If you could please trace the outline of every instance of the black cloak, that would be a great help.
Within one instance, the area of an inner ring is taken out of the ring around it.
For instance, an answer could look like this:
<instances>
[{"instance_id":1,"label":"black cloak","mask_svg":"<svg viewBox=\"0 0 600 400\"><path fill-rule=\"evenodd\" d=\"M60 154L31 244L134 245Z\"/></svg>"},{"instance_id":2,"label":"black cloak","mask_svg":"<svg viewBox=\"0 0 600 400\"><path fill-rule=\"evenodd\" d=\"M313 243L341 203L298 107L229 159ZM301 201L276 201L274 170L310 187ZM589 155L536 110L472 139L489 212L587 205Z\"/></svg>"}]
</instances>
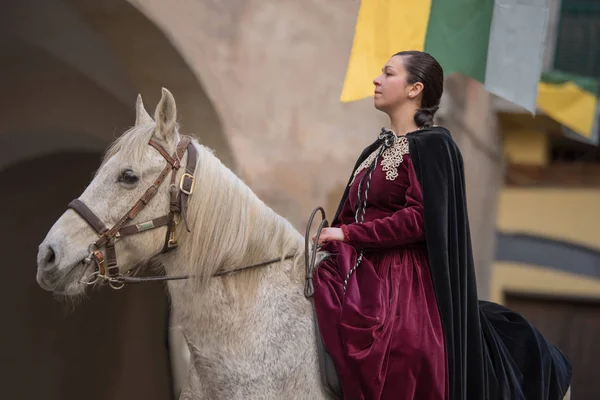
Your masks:
<instances>
[{"instance_id":1,"label":"black cloak","mask_svg":"<svg viewBox=\"0 0 600 400\"><path fill-rule=\"evenodd\" d=\"M451 400L473 400L522 399L533 400L562 399L569 388L571 377L571 365L567 358L554 346L546 341L539 331L520 315L500 305L478 299L467 209L465 180L462 156L449 131L441 127L431 127L407 134L411 159L423 190L425 231L431 274L445 337L448 359L448 386ZM379 138L362 152L353 170L357 168L367 156L383 143ZM350 189L348 184L333 220L335 224Z\"/></svg>"}]
</instances>

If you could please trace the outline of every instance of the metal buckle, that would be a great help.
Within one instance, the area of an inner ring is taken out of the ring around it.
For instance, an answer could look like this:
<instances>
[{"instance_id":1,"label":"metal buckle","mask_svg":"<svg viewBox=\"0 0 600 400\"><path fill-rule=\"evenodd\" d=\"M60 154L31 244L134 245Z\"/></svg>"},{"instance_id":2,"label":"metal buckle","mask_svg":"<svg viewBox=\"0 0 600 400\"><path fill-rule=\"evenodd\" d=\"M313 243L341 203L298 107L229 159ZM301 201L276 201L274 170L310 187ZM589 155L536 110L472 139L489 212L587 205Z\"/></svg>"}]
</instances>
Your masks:
<instances>
[{"instance_id":1,"label":"metal buckle","mask_svg":"<svg viewBox=\"0 0 600 400\"><path fill-rule=\"evenodd\" d=\"M174 214L173 217L173 225L171 226L171 230L169 235L169 239L167 243L167 249L170 250L177 247L178 243L176 231L177 227L181 220L181 218L180 214Z\"/></svg>"},{"instance_id":2,"label":"metal buckle","mask_svg":"<svg viewBox=\"0 0 600 400\"><path fill-rule=\"evenodd\" d=\"M104 275L105 273L105 260L104 256L100 250L94 250L91 254L99 269L100 275Z\"/></svg>"},{"instance_id":3,"label":"metal buckle","mask_svg":"<svg viewBox=\"0 0 600 400\"><path fill-rule=\"evenodd\" d=\"M174 226L171 232L167 245L168 249L172 249L178 246L178 243L177 238L175 232L175 228Z\"/></svg>"},{"instance_id":4,"label":"metal buckle","mask_svg":"<svg viewBox=\"0 0 600 400\"><path fill-rule=\"evenodd\" d=\"M181 191L182 192L187 195L191 195L194 191L195 185L195 180L194 176L188 173L184 173L181 178L179 187ZM184 189L183 184L184 186L184 181L186 177L192 180L191 181L191 186L189 190Z\"/></svg>"}]
</instances>

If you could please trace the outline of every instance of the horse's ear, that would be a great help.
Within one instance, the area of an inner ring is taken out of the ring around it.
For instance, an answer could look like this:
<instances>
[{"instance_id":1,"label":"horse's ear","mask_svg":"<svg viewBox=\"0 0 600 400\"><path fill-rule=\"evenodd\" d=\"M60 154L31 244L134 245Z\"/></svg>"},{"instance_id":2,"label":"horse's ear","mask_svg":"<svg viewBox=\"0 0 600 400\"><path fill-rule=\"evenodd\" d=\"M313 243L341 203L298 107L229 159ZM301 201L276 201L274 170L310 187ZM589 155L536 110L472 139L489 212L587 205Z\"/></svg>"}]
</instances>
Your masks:
<instances>
[{"instance_id":1,"label":"horse's ear","mask_svg":"<svg viewBox=\"0 0 600 400\"><path fill-rule=\"evenodd\" d=\"M162 137L165 141L170 142L175 130L176 120L176 104L173 95L166 89L162 87L162 96L155 110L156 134Z\"/></svg>"},{"instance_id":2,"label":"horse's ear","mask_svg":"<svg viewBox=\"0 0 600 400\"><path fill-rule=\"evenodd\" d=\"M150 116L147 112L144 106L142 99L141 94L138 94L136 102L136 118L135 125L137 126L139 125L148 123L153 122L152 118Z\"/></svg>"}]
</instances>

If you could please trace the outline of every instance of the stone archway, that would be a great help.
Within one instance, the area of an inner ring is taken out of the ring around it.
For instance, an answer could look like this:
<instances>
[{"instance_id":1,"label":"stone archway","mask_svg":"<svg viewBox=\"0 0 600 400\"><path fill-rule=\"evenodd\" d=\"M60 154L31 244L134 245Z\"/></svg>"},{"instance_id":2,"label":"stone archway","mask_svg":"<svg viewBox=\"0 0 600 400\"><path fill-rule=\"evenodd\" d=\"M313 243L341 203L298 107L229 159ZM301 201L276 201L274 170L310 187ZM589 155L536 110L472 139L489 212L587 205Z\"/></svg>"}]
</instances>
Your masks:
<instances>
[{"instance_id":1,"label":"stone archway","mask_svg":"<svg viewBox=\"0 0 600 400\"><path fill-rule=\"evenodd\" d=\"M221 122L213 105L202 85L201 78L195 74L167 36L149 19L128 0L63 0L74 8L85 22L102 36L117 56L121 65L143 97L147 107L153 109L160 98L160 86L167 87L173 94L176 100L183 131L199 137L202 143L214 150L219 159L231 168L235 169L235 163L229 143L223 132Z\"/></svg>"},{"instance_id":2,"label":"stone archway","mask_svg":"<svg viewBox=\"0 0 600 400\"><path fill-rule=\"evenodd\" d=\"M174 95L178 103L178 113L183 132L198 136L204 144L213 149L224 163L235 169L235 164L230 145L223 131L220 119L200 80L162 31L126 0L5 0L0 6L0 47L3 51L3 75L0 79L3 124L0 128L0 137L4 138L5 132L18 133L30 142L32 128L42 128L45 152L74 147L71 139L63 140L64 132L88 135L88 139L77 141L86 149L95 141L94 149L103 148L134 121L134 106L137 93L142 93L147 109L152 110L160 98L160 87L167 87ZM14 150L28 146L12 146Z\"/></svg>"},{"instance_id":3,"label":"stone archway","mask_svg":"<svg viewBox=\"0 0 600 400\"><path fill-rule=\"evenodd\" d=\"M2 253L11 255L7 261L12 271L2 291L4 304L17 303L7 322L15 327L1 340L12 345L11 358L16 366L6 378L11 384L6 390L11 398L81 398L83 392L86 398L169 398L172 385L177 391L185 374L185 350L179 340L169 361L169 339L167 297L163 287L136 288L122 293L95 293L67 317L59 304L37 286L35 279L35 261L37 245L71 198L78 195L100 163L101 154L111 141L133 123L135 116L134 104L137 93L141 93L149 111L157 104L161 87L167 87L176 97L183 132L197 135L204 144L214 149L223 162L235 169L235 162L219 118L200 81L168 39L158 28L126 0L5 0L0 5L0 50L3 54L0 84L0 182L4 195L0 218L21 228L3 230L0 246ZM93 383L99 381L106 382L101 390ZM91 388L98 393L89 395L84 391Z\"/></svg>"}]
</instances>

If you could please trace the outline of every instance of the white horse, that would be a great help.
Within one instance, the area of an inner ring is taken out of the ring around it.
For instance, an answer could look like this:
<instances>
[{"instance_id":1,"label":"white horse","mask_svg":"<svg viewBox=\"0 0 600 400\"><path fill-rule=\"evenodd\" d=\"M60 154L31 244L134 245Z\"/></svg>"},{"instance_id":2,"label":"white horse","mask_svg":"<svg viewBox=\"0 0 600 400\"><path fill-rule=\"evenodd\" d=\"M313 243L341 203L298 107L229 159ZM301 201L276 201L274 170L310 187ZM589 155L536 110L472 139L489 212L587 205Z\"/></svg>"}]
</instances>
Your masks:
<instances>
[{"instance_id":1,"label":"white horse","mask_svg":"<svg viewBox=\"0 0 600 400\"><path fill-rule=\"evenodd\" d=\"M267 206L208 149L193 140L192 144L197 151L194 192L190 197L187 215L191 234L181 222L174 228L179 244L175 250L158 255L163 247L167 230L165 226L118 239L115 244L119 272L124 273L150 261L159 261L168 276L185 274L194 276L187 280L169 281L168 285L176 320L180 322L191 354L189 373L180 399L328 399L320 379L312 307L303 294L304 273L301 256L305 239L290 223ZM136 124L112 145L95 177L79 198L108 227L114 226L150 186L166 165L165 158L148 142L152 139L170 154L174 154L181 139L176 122L176 103L171 93L164 89L153 120L148 114L138 96ZM94 263L86 262L91 244L98 240L98 235L80 215L69 208L56 222L39 248L37 280L43 289L70 296L83 294L94 272ZM170 186L168 177L154 197L136 217L133 223L151 220L169 212ZM275 258L281 259L271 264L217 277L213 275ZM178 184L185 168L180 168L176 180ZM186 166L187 155L180 161ZM283 259L293 253L293 259Z\"/></svg>"},{"instance_id":2,"label":"white horse","mask_svg":"<svg viewBox=\"0 0 600 400\"><path fill-rule=\"evenodd\" d=\"M320 379L312 305L303 295L304 275L302 264L303 236L286 220L268 207L206 148L193 139L192 144L197 153L193 191L190 197L187 219L191 233L182 222L174 226L179 248L161 254L168 233L166 226L146 230L150 221L167 213L170 208L170 186L168 177L132 222L142 226L140 234L117 237L115 246L120 276L142 265L161 264L167 276L189 275L191 279L169 281L168 285L176 320L180 322L191 356L188 377L180 399L328 399ZM166 166L165 158L175 153L181 140L176 121L176 105L172 94L163 88L162 97L156 108L154 121L147 113L138 96L136 123L112 145L94 179L78 199L107 227L118 225L131 208L147 191ZM81 215L69 209L56 222L39 248L37 280L42 288L62 295L75 296L83 294L89 281L98 277L97 265L90 261L90 244L98 241L98 234ZM238 270L242 267L274 259L278 259L263 267ZM178 169L174 182L180 182L186 168ZM148 145L152 139L167 155ZM187 166L188 153L180 159L182 166ZM96 260L111 257L105 250ZM564 399L570 398L570 389Z\"/></svg>"}]
</instances>

